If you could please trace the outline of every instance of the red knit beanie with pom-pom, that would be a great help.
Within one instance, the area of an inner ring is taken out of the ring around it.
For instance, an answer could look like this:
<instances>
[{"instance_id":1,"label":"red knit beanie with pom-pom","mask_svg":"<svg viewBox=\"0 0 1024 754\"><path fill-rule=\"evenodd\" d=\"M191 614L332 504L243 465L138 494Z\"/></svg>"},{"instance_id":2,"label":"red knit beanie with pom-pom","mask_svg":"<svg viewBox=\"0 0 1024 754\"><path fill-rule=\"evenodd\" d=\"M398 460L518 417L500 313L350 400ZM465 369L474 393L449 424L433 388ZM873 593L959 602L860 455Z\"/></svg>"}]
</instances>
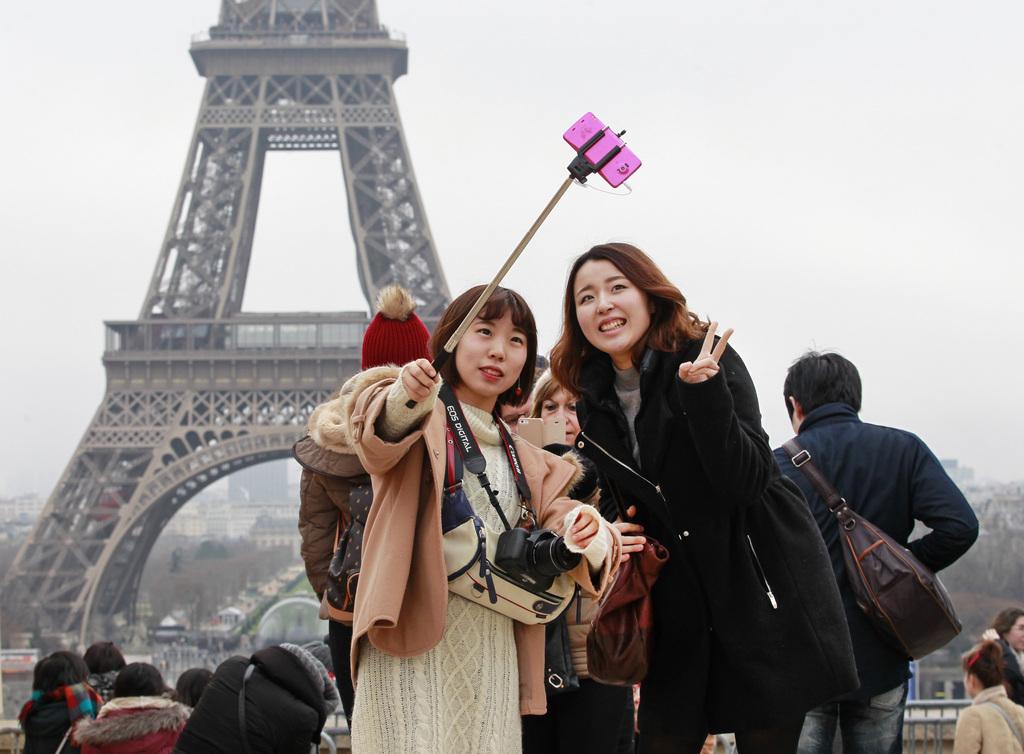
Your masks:
<instances>
[{"instance_id":1,"label":"red knit beanie with pom-pom","mask_svg":"<svg viewBox=\"0 0 1024 754\"><path fill-rule=\"evenodd\" d=\"M430 359L428 345L430 334L423 322L414 312L415 303L408 291L397 285L390 285L380 290L377 300L377 313L367 328L362 345L361 370L386 364L402 365L420 358Z\"/></svg>"}]
</instances>

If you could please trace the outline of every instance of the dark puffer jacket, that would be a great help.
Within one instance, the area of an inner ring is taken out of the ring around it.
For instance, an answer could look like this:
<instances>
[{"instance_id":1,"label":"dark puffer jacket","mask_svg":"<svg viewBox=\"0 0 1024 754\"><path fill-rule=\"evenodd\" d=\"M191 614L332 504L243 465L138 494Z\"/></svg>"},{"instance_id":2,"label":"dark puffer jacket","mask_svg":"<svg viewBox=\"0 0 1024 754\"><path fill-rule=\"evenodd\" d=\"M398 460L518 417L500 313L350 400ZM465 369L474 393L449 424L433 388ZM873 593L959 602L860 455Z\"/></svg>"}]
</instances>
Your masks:
<instances>
[{"instance_id":1,"label":"dark puffer jacket","mask_svg":"<svg viewBox=\"0 0 1024 754\"><path fill-rule=\"evenodd\" d=\"M622 492L627 504L636 502L645 532L670 549L670 558L653 591L655 622L655 665L644 682L639 715L641 734L678 739L695 737L707 731L742 731L793 723L813 707L858 685L849 636L837 588L820 534L799 491L779 474L763 428L755 390L744 364L733 348L725 349L719 374L702 384L684 384L677 377L679 363L696 359L702 343L693 341L674 354L648 350L640 364L641 407L635 423L641 461L638 469L629 445L628 426L614 389L614 372L610 359L602 354L592 356L582 372L582 399L577 405L585 451ZM646 482L623 471L627 467L646 477Z\"/></svg>"},{"instance_id":2,"label":"dark puffer jacket","mask_svg":"<svg viewBox=\"0 0 1024 754\"><path fill-rule=\"evenodd\" d=\"M175 754L239 754L243 751L239 713L239 697L244 687L245 711L245 734L251 754L308 754L312 744L318 742L328 715L337 707L338 695L321 664L306 651L291 645L287 649L275 646L258 651L250 659L240 656L230 658L220 665L200 699L174 750Z\"/></svg>"}]
</instances>

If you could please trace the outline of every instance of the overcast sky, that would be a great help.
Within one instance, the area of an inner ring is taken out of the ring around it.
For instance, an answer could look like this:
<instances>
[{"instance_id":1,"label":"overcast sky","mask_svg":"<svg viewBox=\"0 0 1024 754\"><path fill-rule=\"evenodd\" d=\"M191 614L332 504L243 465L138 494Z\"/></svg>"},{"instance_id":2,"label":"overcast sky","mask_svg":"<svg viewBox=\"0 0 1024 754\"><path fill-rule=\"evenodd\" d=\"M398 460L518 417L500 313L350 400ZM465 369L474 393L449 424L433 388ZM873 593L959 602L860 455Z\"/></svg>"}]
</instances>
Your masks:
<instances>
[{"instance_id":1,"label":"overcast sky","mask_svg":"<svg viewBox=\"0 0 1024 754\"><path fill-rule=\"evenodd\" d=\"M780 391L787 365L806 348L837 349L858 364L864 381L863 419L914 431L941 457L956 457L988 479L1023 479L1019 435L1024 414L1021 238L1024 213L1024 5L1007 0L826 3L815 1L666 2L378 0L383 23L408 35L410 70L395 90L430 224L453 294L489 279L561 181L571 155L560 134L588 109L626 134L644 164L626 197L572 189L507 279L536 309L544 351L554 342L566 269L572 258L596 242L628 239L651 253L698 311L736 329L732 342L751 370L773 445L791 435ZM49 493L103 396L103 320L137 318L172 207L203 87L187 53L190 37L217 21L217 0L54 2L8 4L0 36L5 75L0 290L4 362L0 379L7 406L0 434L0 494ZM248 311L365 310L357 282L339 161L335 153L271 154L268 159L245 306Z\"/></svg>"}]
</instances>

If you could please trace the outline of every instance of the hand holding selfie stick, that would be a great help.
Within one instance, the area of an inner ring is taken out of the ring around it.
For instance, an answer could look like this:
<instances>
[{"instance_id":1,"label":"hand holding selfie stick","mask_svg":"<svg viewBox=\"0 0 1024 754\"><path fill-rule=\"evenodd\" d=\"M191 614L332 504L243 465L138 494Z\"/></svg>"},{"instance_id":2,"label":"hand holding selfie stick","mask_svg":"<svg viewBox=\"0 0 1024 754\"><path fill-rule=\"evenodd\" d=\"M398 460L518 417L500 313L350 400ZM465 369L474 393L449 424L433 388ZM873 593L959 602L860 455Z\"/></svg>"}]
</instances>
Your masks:
<instances>
[{"instance_id":1,"label":"hand holding selfie stick","mask_svg":"<svg viewBox=\"0 0 1024 754\"><path fill-rule=\"evenodd\" d=\"M444 366L480 311L573 182L585 183L588 176L597 172L614 188L620 185L641 166L641 162L625 145L621 138L625 131L615 134L591 113L587 113L563 134L564 140L576 149L577 154L568 167L570 175L566 178L527 232L479 297L432 363L436 374ZM406 404L407 408L414 408L417 401L409 400Z\"/></svg>"}]
</instances>

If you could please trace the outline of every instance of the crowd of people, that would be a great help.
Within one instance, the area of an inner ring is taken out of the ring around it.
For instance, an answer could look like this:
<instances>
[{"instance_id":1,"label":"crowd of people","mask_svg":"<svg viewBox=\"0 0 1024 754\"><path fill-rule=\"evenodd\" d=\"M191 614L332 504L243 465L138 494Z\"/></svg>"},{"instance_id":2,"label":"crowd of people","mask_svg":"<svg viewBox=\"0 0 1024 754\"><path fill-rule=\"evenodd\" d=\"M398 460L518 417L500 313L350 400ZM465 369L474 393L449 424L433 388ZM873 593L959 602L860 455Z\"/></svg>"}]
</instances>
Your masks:
<instances>
[{"instance_id":1,"label":"crowd of people","mask_svg":"<svg viewBox=\"0 0 1024 754\"><path fill-rule=\"evenodd\" d=\"M307 574L330 622L328 658L286 644L228 660L209 678L190 678L172 701L151 667L117 668L97 649L94 677L67 652L40 662L64 664L43 674L24 715L25 730L60 741L61 725L81 751L96 751L118 722L146 714L179 752L298 751L316 741L328 711L340 702L350 723L354 753L707 752L717 733L733 732L740 754L826 754L840 735L845 754L901 752L909 660L867 621L850 588L836 517L785 450L770 446L752 379L727 330L694 314L683 294L643 251L626 243L598 244L574 260L566 279L562 328L545 370L538 369L537 327L529 304L515 291L498 287L471 319L482 285L455 297L430 333L417 316L410 292L385 288L363 341L361 370L313 412L294 454L302 467L299 525ZM783 398L801 444L855 510L937 572L969 550L978 535L978 519L928 447L911 433L861 422L861 375L839 354L810 352L795 359L783 386ZM957 752L1024 752L1021 661L1024 650L1024 609L998 615L990 635L963 657L965 688L974 700L957 727ZM625 564L633 564L656 542L668 556L649 594L650 646L639 685L603 683L592 675L593 620ZM515 435L518 415L558 423L561 434L538 447ZM537 585L533 606L520 604L526 582ZM916 520L930 531L911 541ZM444 351L456 330L463 333L453 351Z\"/></svg>"},{"instance_id":2,"label":"crowd of people","mask_svg":"<svg viewBox=\"0 0 1024 754\"><path fill-rule=\"evenodd\" d=\"M708 752L717 732L732 732L742 754L829 751L839 735L848 754L901 751L909 657L891 649L865 621L848 591L834 519L782 450L769 445L753 383L726 330L695 316L682 293L643 251L625 243L593 247L571 264L564 293L562 330L545 370L538 370L537 328L530 307L519 294L499 286L476 314L448 358L442 350L484 288L473 287L455 298L430 335L416 316L409 292L386 288L363 344L362 371L315 411L295 456L303 468L300 522L307 573L328 615L345 616L331 624L331 655L349 671L337 675L355 752ZM837 354L810 352L794 361L782 390L795 433L858 509L936 572L962 556L977 538L978 523L967 502L926 445L910 433L860 422L861 386L856 366ZM558 620L539 626L504 615L482 571L479 595L461 593L451 555L455 492L464 493L484 535L500 537L505 523L560 535L575 559L565 561L563 577L574 580L579 593ZM648 539L665 545L670 557L652 589L654 652L637 687L604 684L590 676L587 647L592 618L622 564L642 551ZM557 421L564 437L547 438L541 449L513 436L521 416ZM373 502L354 530L347 498L357 490ZM931 532L910 542L914 521L923 521ZM461 474L479 445L478 472ZM342 592L350 602L346 613L333 603ZM1018 655L1003 652L1008 668Z\"/></svg>"},{"instance_id":3,"label":"crowd of people","mask_svg":"<svg viewBox=\"0 0 1024 754\"><path fill-rule=\"evenodd\" d=\"M127 663L120 649L110 642L96 642L82 654L58 650L39 661L34 668L33 692L19 714L26 754L194 754L249 752L267 754L307 754L319 740L326 721L339 702L326 645L321 642L303 647L287 644L265 648L250 657L231 657L212 672L205 668L189 668L178 677L174 688L168 687L158 668L145 662Z\"/></svg>"}]
</instances>

